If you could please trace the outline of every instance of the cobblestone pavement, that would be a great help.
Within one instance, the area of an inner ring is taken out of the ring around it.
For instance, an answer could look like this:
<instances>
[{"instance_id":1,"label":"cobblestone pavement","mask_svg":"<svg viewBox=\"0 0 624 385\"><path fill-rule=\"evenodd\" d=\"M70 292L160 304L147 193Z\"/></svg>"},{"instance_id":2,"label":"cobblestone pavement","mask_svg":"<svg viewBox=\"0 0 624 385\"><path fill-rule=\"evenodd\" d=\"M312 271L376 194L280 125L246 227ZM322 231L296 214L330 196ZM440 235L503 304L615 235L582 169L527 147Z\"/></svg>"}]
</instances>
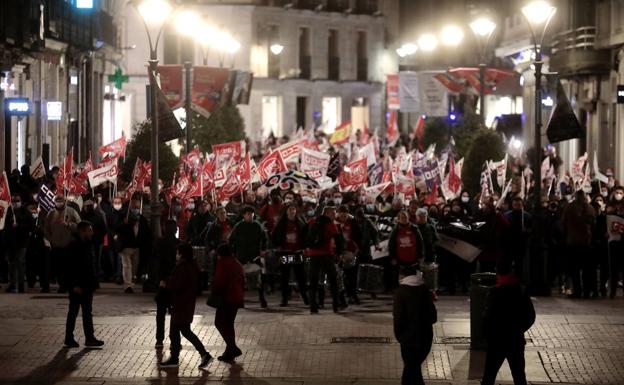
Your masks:
<instances>
[{"instance_id":1,"label":"cobblestone pavement","mask_svg":"<svg viewBox=\"0 0 624 385\"><path fill-rule=\"evenodd\" d=\"M95 296L94 305L96 335L107 343L103 350L62 349L63 335L67 301L63 296L48 294L0 295L0 383L46 384L252 384L281 385L398 384L402 368L399 347L393 339L390 297L369 300L360 306L353 306L338 316L327 310L313 316L296 300L287 309L277 308L277 296L270 297L274 306L262 311L251 295L247 307L239 313L236 326L237 340L244 353L232 367L214 360L205 372L198 370L199 356L184 339L180 369L160 371L156 364L163 357L152 347L155 341L153 297L148 294L123 295L118 287L108 285ZM584 301L552 297L535 299L538 316L537 322L527 335L527 376L533 384L624 384L624 301L620 299ZM442 297L437 303L439 322L435 325L436 341L423 369L428 384L477 384L484 364L484 353L469 350L469 300L465 297ZM213 355L219 355L225 347L212 323L215 312L200 297L193 329ZM498 378L503 383L512 383L506 363ZM75 334L81 341L82 332L79 326Z\"/></svg>"}]
</instances>

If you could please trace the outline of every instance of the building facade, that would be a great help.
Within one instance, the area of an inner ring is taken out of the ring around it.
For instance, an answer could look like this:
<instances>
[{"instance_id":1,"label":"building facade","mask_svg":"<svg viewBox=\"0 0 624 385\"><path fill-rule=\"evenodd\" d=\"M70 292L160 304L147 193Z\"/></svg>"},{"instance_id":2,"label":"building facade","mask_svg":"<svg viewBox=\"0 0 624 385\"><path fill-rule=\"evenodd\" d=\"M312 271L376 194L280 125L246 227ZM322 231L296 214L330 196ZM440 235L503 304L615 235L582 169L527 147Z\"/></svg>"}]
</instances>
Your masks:
<instances>
[{"instance_id":1,"label":"building facade","mask_svg":"<svg viewBox=\"0 0 624 385\"><path fill-rule=\"evenodd\" d=\"M75 0L5 0L0 3L0 62L0 82L2 99L15 98L27 98L31 111L27 116L19 117L8 114L5 108L5 103L1 103L0 146L3 150L0 165L3 169L10 170L29 164L41 155L47 166L59 164L70 149L74 149L74 162L83 162L91 151L96 153L103 140L103 133L106 129L103 117L104 110L106 76L111 73L120 57L116 17L119 13L120 2L112 0L102 0L93 3L92 8L79 9Z\"/></svg>"},{"instance_id":2,"label":"building facade","mask_svg":"<svg viewBox=\"0 0 624 385\"><path fill-rule=\"evenodd\" d=\"M342 122L351 120L357 128L368 127L372 129L385 127L384 79L386 74L396 72L396 56L388 41L396 29L396 22L390 20L398 17L398 1L301 1L243 1L233 2L207 1L187 2L183 6L198 13L205 22L229 32L240 44L240 49L232 54L207 49L195 40L182 37L171 27L165 29L158 54L162 64L182 64L186 59L195 65L222 66L253 72L254 78L249 105L238 105L245 122L247 136L253 141L259 141L271 134L278 136L291 135L297 128L323 124L329 133ZM136 11L128 6L124 38L128 46L136 45L136 49L128 51L125 61L131 79L127 88L131 100L132 120L136 122L146 118L145 87L147 80L145 64L149 54L145 32Z\"/></svg>"}]
</instances>

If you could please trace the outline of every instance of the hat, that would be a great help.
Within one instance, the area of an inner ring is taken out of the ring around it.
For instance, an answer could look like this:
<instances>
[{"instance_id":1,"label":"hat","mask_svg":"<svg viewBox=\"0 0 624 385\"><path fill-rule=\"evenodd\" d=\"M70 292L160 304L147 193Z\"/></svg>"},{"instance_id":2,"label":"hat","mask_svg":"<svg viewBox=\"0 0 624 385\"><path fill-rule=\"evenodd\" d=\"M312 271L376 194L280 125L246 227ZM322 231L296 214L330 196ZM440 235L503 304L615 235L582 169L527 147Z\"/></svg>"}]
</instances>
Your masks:
<instances>
[{"instance_id":1,"label":"hat","mask_svg":"<svg viewBox=\"0 0 624 385\"><path fill-rule=\"evenodd\" d=\"M419 216L426 216L428 215L428 211L427 210L423 208L420 208L416 210L416 215Z\"/></svg>"}]
</instances>

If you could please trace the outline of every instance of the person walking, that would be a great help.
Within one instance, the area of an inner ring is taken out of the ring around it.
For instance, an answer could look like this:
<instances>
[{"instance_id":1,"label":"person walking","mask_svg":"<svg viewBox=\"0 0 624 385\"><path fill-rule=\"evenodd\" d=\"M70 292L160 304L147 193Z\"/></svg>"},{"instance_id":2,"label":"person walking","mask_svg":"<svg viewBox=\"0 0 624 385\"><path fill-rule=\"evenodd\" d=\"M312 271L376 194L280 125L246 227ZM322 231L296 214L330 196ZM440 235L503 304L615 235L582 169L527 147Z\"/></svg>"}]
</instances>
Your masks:
<instances>
[{"instance_id":1,"label":"person walking","mask_svg":"<svg viewBox=\"0 0 624 385\"><path fill-rule=\"evenodd\" d=\"M165 335L165 318L167 311L171 305L171 295L170 291L166 286L176 265L176 257L179 241L176 236L177 230L177 223L173 220L168 220L165 224L163 235L157 242L157 246L155 249L155 255L158 262L158 266L159 286L156 293L155 299L157 307L156 316L156 340L155 349L162 349Z\"/></svg>"},{"instance_id":2,"label":"person walking","mask_svg":"<svg viewBox=\"0 0 624 385\"><path fill-rule=\"evenodd\" d=\"M247 206L242 209L243 219L234 226L230 235L229 240L230 247L233 249L239 261L243 264L251 262L259 264L262 269L262 273L260 277L258 290L259 300L262 308L267 308L268 304L265 298L264 288L266 284L266 273L265 271L266 261L264 257L266 253L268 238L264 227L258 222L254 220L255 211L253 207Z\"/></svg>"},{"instance_id":3,"label":"person walking","mask_svg":"<svg viewBox=\"0 0 624 385\"><path fill-rule=\"evenodd\" d=\"M5 291L9 293L25 293L26 255L30 231L34 226L34 222L27 208L22 205L21 196L15 193L12 197L11 207L6 216L5 223L6 232L5 234L9 252L7 256L9 281L9 285Z\"/></svg>"},{"instance_id":4,"label":"person walking","mask_svg":"<svg viewBox=\"0 0 624 385\"><path fill-rule=\"evenodd\" d=\"M424 283L423 276L417 265L402 266L399 275L399 287L394 295L393 312L394 335L400 344L401 354L404 364L401 383L405 385L424 385L421 367L426 358L431 350L433 339L433 326L437 321L437 313L430 290Z\"/></svg>"},{"instance_id":5,"label":"person walking","mask_svg":"<svg viewBox=\"0 0 624 385\"><path fill-rule=\"evenodd\" d=\"M503 262L499 261L497 269L496 286L492 288L489 294L484 315L483 329L487 344L486 362L481 385L494 385L497 374L505 359L507 359L515 385L527 385L525 371L525 359L524 355L525 345L524 333L532 326L535 320L535 311L529 296L521 286L517 277L512 273L511 262Z\"/></svg>"},{"instance_id":6,"label":"person walking","mask_svg":"<svg viewBox=\"0 0 624 385\"><path fill-rule=\"evenodd\" d=\"M336 255L341 255L344 241L335 223L336 213L336 209L332 206L325 206L322 215L310 221L306 236L306 252L310 259L310 274L309 279L310 285L309 290L310 312L317 315L319 306L317 300L317 296L319 281L319 276L322 270L326 275L329 282L332 297L333 311L338 313L339 309L339 293L335 265Z\"/></svg>"},{"instance_id":7,"label":"person walking","mask_svg":"<svg viewBox=\"0 0 624 385\"><path fill-rule=\"evenodd\" d=\"M222 244L217 250L217 260L215 276L212 286L211 298L220 298L219 303L212 303L211 306L216 306L214 323L226 344L226 348L223 354L218 356L218 360L229 363L231 363L238 357L242 355L242 352L236 344L235 337L235 321L238 310L244 307L244 272L243 267L239 261L232 255L230 247L226 244Z\"/></svg>"},{"instance_id":8,"label":"person walking","mask_svg":"<svg viewBox=\"0 0 624 385\"><path fill-rule=\"evenodd\" d=\"M67 247L67 266L66 282L69 292L69 308L67 316L64 345L68 348L76 348L80 346L74 338L74 331L78 311L82 310L82 318L85 337L85 347L90 348L101 348L105 343L95 338L93 325L92 312L93 294L99 285L99 281L94 268L95 251L92 239L94 232L91 222L81 221L76 228L77 236Z\"/></svg>"},{"instance_id":9,"label":"person walking","mask_svg":"<svg viewBox=\"0 0 624 385\"><path fill-rule=\"evenodd\" d=\"M176 265L166 286L171 293L171 317L169 337L171 345L170 348L170 357L166 360L159 363L160 367L179 367L179 356L181 349L181 334L195 347L201 357L199 368L205 368L213 358L206 350L203 344L191 329L191 325L195 310L196 299L199 291L199 279L200 275L198 266L193 259L192 246L185 244L180 244L177 248L176 261Z\"/></svg>"},{"instance_id":10,"label":"person walking","mask_svg":"<svg viewBox=\"0 0 624 385\"><path fill-rule=\"evenodd\" d=\"M124 283L125 293L130 294L134 293L134 281L140 280L139 268L139 264L141 256L141 248L145 249L149 235L149 226L146 218L140 212L141 203L139 199L133 199L130 204L129 210L126 214L123 224L118 228L118 237L121 245L122 267L123 285ZM141 258L148 259L147 254Z\"/></svg>"}]
</instances>

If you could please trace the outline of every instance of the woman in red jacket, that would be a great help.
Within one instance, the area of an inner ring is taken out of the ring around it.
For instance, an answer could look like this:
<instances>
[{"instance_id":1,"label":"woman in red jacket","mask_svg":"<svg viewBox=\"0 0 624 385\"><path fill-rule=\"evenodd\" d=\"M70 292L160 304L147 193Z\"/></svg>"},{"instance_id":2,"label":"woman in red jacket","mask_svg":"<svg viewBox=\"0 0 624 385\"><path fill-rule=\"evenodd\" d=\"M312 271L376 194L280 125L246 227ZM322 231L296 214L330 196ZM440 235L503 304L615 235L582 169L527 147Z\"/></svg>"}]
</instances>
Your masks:
<instances>
[{"instance_id":1,"label":"woman in red jacket","mask_svg":"<svg viewBox=\"0 0 624 385\"><path fill-rule=\"evenodd\" d=\"M241 356L242 352L235 343L235 319L239 308L244 308L244 272L243 267L239 261L232 254L230 248L227 244L223 244L216 249L218 256L212 290L213 295L217 296L223 299L222 303L217 307L215 315L215 326L226 343L226 348L224 353L218 357L218 360L229 363L233 362L235 358Z\"/></svg>"}]
</instances>

